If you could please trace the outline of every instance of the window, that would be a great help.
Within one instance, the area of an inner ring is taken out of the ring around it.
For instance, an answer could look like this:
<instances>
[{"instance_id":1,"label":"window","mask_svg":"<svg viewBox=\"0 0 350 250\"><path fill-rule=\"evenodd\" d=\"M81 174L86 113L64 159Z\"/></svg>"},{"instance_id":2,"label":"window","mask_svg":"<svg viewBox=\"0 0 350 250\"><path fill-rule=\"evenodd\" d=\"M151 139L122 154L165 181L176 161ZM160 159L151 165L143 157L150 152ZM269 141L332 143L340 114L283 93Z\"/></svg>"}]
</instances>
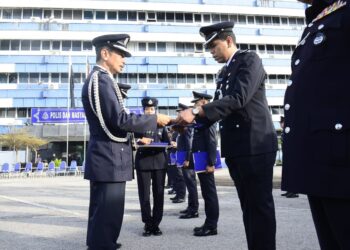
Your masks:
<instances>
[{"instance_id":1,"label":"window","mask_svg":"<svg viewBox=\"0 0 350 250\"><path fill-rule=\"evenodd\" d=\"M168 83L171 84L176 84L176 74L168 74Z\"/></svg>"},{"instance_id":2,"label":"window","mask_svg":"<svg viewBox=\"0 0 350 250\"><path fill-rule=\"evenodd\" d=\"M0 108L0 116L1 118L5 118L6 116L6 109L4 108Z\"/></svg>"},{"instance_id":3,"label":"window","mask_svg":"<svg viewBox=\"0 0 350 250\"><path fill-rule=\"evenodd\" d=\"M71 49L71 41L62 41L62 51L70 51Z\"/></svg>"},{"instance_id":4,"label":"window","mask_svg":"<svg viewBox=\"0 0 350 250\"><path fill-rule=\"evenodd\" d=\"M271 110L273 115L277 115L280 114L279 109L279 107L277 106L271 106Z\"/></svg>"},{"instance_id":5,"label":"window","mask_svg":"<svg viewBox=\"0 0 350 250\"><path fill-rule=\"evenodd\" d=\"M16 108L8 108L7 111L7 117L10 118L15 118L16 116Z\"/></svg>"},{"instance_id":6,"label":"window","mask_svg":"<svg viewBox=\"0 0 350 250\"><path fill-rule=\"evenodd\" d=\"M220 15L218 14L212 14L212 18L213 22L220 22Z\"/></svg>"},{"instance_id":7,"label":"window","mask_svg":"<svg viewBox=\"0 0 350 250\"><path fill-rule=\"evenodd\" d=\"M105 20L105 11L96 11L96 20Z\"/></svg>"},{"instance_id":8,"label":"window","mask_svg":"<svg viewBox=\"0 0 350 250\"><path fill-rule=\"evenodd\" d=\"M193 21L193 14L191 13L185 13L184 18L185 16L185 22L188 23L192 23Z\"/></svg>"},{"instance_id":9,"label":"window","mask_svg":"<svg viewBox=\"0 0 350 250\"><path fill-rule=\"evenodd\" d=\"M72 10L63 10L63 19L68 20L72 20L73 16L73 14Z\"/></svg>"},{"instance_id":10,"label":"window","mask_svg":"<svg viewBox=\"0 0 350 250\"><path fill-rule=\"evenodd\" d=\"M300 25L304 25L305 24L304 19L305 18L297 18L297 24Z\"/></svg>"},{"instance_id":11,"label":"window","mask_svg":"<svg viewBox=\"0 0 350 250\"><path fill-rule=\"evenodd\" d=\"M18 40L11 40L11 50L14 51L18 51L20 46L20 41Z\"/></svg>"},{"instance_id":12,"label":"window","mask_svg":"<svg viewBox=\"0 0 350 250\"><path fill-rule=\"evenodd\" d=\"M87 20L92 20L93 18L93 11L84 11L84 19Z\"/></svg>"},{"instance_id":13,"label":"window","mask_svg":"<svg viewBox=\"0 0 350 250\"><path fill-rule=\"evenodd\" d=\"M126 85L127 82L127 78L128 80L127 75L128 74L123 73L125 74L119 74L118 76L120 84L121 83L125 83Z\"/></svg>"},{"instance_id":14,"label":"window","mask_svg":"<svg viewBox=\"0 0 350 250\"><path fill-rule=\"evenodd\" d=\"M194 50L194 44L192 43L185 43L185 52L193 52Z\"/></svg>"},{"instance_id":15,"label":"window","mask_svg":"<svg viewBox=\"0 0 350 250\"><path fill-rule=\"evenodd\" d=\"M9 74L9 83L16 83L16 85L18 81L17 80L17 73L13 73Z\"/></svg>"},{"instance_id":16,"label":"window","mask_svg":"<svg viewBox=\"0 0 350 250\"><path fill-rule=\"evenodd\" d=\"M141 21L145 21L146 19L146 13L144 12L138 12L138 20Z\"/></svg>"},{"instance_id":17,"label":"window","mask_svg":"<svg viewBox=\"0 0 350 250\"><path fill-rule=\"evenodd\" d=\"M272 17L272 23L275 25L279 25L280 23L279 17Z\"/></svg>"},{"instance_id":18,"label":"window","mask_svg":"<svg viewBox=\"0 0 350 250\"><path fill-rule=\"evenodd\" d=\"M211 18L210 14L203 14L203 18L204 22L211 22Z\"/></svg>"},{"instance_id":19,"label":"window","mask_svg":"<svg viewBox=\"0 0 350 250\"><path fill-rule=\"evenodd\" d=\"M286 76L284 75L278 75L277 78L278 78L278 82L279 84L283 84L286 83Z\"/></svg>"},{"instance_id":20,"label":"window","mask_svg":"<svg viewBox=\"0 0 350 250\"><path fill-rule=\"evenodd\" d=\"M108 11L107 14L107 19L110 20L116 20L117 18L117 12L113 11Z\"/></svg>"},{"instance_id":21,"label":"window","mask_svg":"<svg viewBox=\"0 0 350 250\"><path fill-rule=\"evenodd\" d=\"M32 16L32 9L23 9L23 19L30 19Z\"/></svg>"},{"instance_id":22,"label":"window","mask_svg":"<svg viewBox=\"0 0 350 250\"><path fill-rule=\"evenodd\" d=\"M195 52L203 52L203 44L201 43L196 43L195 46Z\"/></svg>"},{"instance_id":23,"label":"window","mask_svg":"<svg viewBox=\"0 0 350 250\"><path fill-rule=\"evenodd\" d=\"M3 19L12 19L12 9L3 9Z\"/></svg>"},{"instance_id":24,"label":"window","mask_svg":"<svg viewBox=\"0 0 350 250\"><path fill-rule=\"evenodd\" d=\"M34 9L33 12L33 16L41 19L43 14L43 10L41 9Z\"/></svg>"},{"instance_id":25,"label":"window","mask_svg":"<svg viewBox=\"0 0 350 250\"><path fill-rule=\"evenodd\" d=\"M184 52L185 51L185 47L184 43L176 43L176 52Z\"/></svg>"},{"instance_id":26,"label":"window","mask_svg":"<svg viewBox=\"0 0 350 250\"><path fill-rule=\"evenodd\" d=\"M275 50L276 54L283 54L283 49L282 45L275 45Z\"/></svg>"},{"instance_id":27,"label":"window","mask_svg":"<svg viewBox=\"0 0 350 250\"><path fill-rule=\"evenodd\" d=\"M19 83L28 83L28 79L29 77L28 73L19 73Z\"/></svg>"},{"instance_id":28,"label":"window","mask_svg":"<svg viewBox=\"0 0 350 250\"><path fill-rule=\"evenodd\" d=\"M10 46L10 40L1 40L1 43L0 50L9 50Z\"/></svg>"},{"instance_id":29,"label":"window","mask_svg":"<svg viewBox=\"0 0 350 250\"><path fill-rule=\"evenodd\" d=\"M254 16L247 16L248 24L253 24L256 22L254 20Z\"/></svg>"},{"instance_id":30,"label":"window","mask_svg":"<svg viewBox=\"0 0 350 250\"><path fill-rule=\"evenodd\" d=\"M194 18L195 22L199 22L199 24L202 20L201 14L194 14Z\"/></svg>"},{"instance_id":31,"label":"window","mask_svg":"<svg viewBox=\"0 0 350 250\"><path fill-rule=\"evenodd\" d=\"M8 82L7 79L7 74L3 73L0 73L0 83L7 83Z\"/></svg>"},{"instance_id":32,"label":"window","mask_svg":"<svg viewBox=\"0 0 350 250\"><path fill-rule=\"evenodd\" d=\"M51 82L54 83L59 83L60 81L59 73L52 73L51 76Z\"/></svg>"},{"instance_id":33,"label":"window","mask_svg":"<svg viewBox=\"0 0 350 250\"><path fill-rule=\"evenodd\" d=\"M283 50L285 54L289 54L291 51L291 46L289 45L283 45Z\"/></svg>"},{"instance_id":34,"label":"window","mask_svg":"<svg viewBox=\"0 0 350 250\"><path fill-rule=\"evenodd\" d=\"M82 20L82 10L73 10L73 19L76 20Z\"/></svg>"},{"instance_id":35,"label":"window","mask_svg":"<svg viewBox=\"0 0 350 250\"><path fill-rule=\"evenodd\" d=\"M68 73L61 73L61 83L68 83L69 82L68 79Z\"/></svg>"},{"instance_id":36,"label":"window","mask_svg":"<svg viewBox=\"0 0 350 250\"><path fill-rule=\"evenodd\" d=\"M128 74L128 79L129 77L128 83L131 84L136 84L137 82L137 74L135 73L130 73L132 74Z\"/></svg>"},{"instance_id":37,"label":"window","mask_svg":"<svg viewBox=\"0 0 350 250\"><path fill-rule=\"evenodd\" d=\"M142 42L141 41L138 45L138 50L141 51L146 51L146 43Z\"/></svg>"},{"instance_id":38,"label":"window","mask_svg":"<svg viewBox=\"0 0 350 250\"><path fill-rule=\"evenodd\" d=\"M186 75L184 74L177 74L177 83L180 84L185 84L186 82Z\"/></svg>"},{"instance_id":39,"label":"window","mask_svg":"<svg viewBox=\"0 0 350 250\"><path fill-rule=\"evenodd\" d=\"M214 75L208 75L210 74L206 75L207 83L214 83Z\"/></svg>"},{"instance_id":40,"label":"window","mask_svg":"<svg viewBox=\"0 0 350 250\"><path fill-rule=\"evenodd\" d=\"M260 53L265 53L265 45L258 45L259 54Z\"/></svg>"},{"instance_id":41,"label":"window","mask_svg":"<svg viewBox=\"0 0 350 250\"><path fill-rule=\"evenodd\" d=\"M50 50L50 41L42 41L42 50ZM22 43L23 45L23 40Z\"/></svg>"},{"instance_id":42,"label":"window","mask_svg":"<svg viewBox=\"0 0 350 250\"><path fill-rule=\"evenodd\" d=\"M230 15L230 21L238 22L238 16L236 15Z\"/></svg>"},{"instance_id":43,"label":"window","mask_svg":"<svg viewBox=\"0 0 350 250\"><path fill-rule=\"evenodd\" d=\"M27 116L27 109L25 108L18 108L17 111L17 117L20 118L26 118Z\"/></svg>"},{"instance_id":44,"label":"window","mask_svg":"<svg viewBox=\"0 0 350 250\"><path fill-rule=\"evenodd\" d=\"M250 50L255 51L257 50L257 45L254 45L252 43L249 47Z\"/></svg>"},{"instance_id":45,"label":"window","mask_svg":"<svg viewBox=\"0 0 350 250\"><path fill-rule=\"evenodd\" d=\"M172 13L167 12L166 15L166 21L169 22L174 22L175 20L175 15L176 14Z\"/></svg>"},{"instance_id":46,"label":"window","mask_svg":"<svg viewBox=\"0 0 350 250\"><path fill-rule=\"evenodd\" d=\"M44 83L48 83L49 81L49 74L47 73L41 73L41 82Z\"/></svg>"},{"instance_id":47,"label":"window","mask_svg":"<svg viewBox=\"0 0 350 250\"><path fill-rule=\"evenodd\" d=\"M127 21L127 11L119 11L119 12L118 16L120 21Z\"/></svg>"},{"instance_id":48,"label":"window","mask_svg":"<svg viewBox=\"0 0 350 250\"><path fill-rule=\"evenodd\" d=\"M158 74L158 83L161 84L167 84L167 74Z\"/></svg>"},{"instance_id":49,"label":"window","mask_svg":"<svg viewBox=\"0 0 350 250\"><path fill-rule=\"evenodd\" d=\"M240 44L239 48L242 50L247 50L248 48L248 44Z\"/></svg>"},{"instance_id":50,"label":"window","mask_svg":"<svg viewBox=\"0 0 350 250\"><path fill-rule=\"evenodd\" d=\"M272 24L272 17L268 16L264 16L263 18L264 20L264 24Z\"/></svg>"},{"instance_id":51,"label":"window","mask_svg":"<svg viewBox=\"0 0 350 250\"><path fill-rule=\"evenodd\" d=\"M158 83L157 82L157 74L149 74L149 83L154 84Z\"/></svg>"},{"instance_id":52,"label":"window","mask_svg":"<svg viewBox=\"0 0 350 250\"><path fill-rule=\"evenodd\" d=\"M54 18L57 19L61 19L62 17L62 10L54 10Z\"/></svg>"},{"instance_id":53,"label":"window","mask_svg":"<svg viewBox=\"0 0 350 250\"><path fill-rule=\"evenodd\" d=\"M129 11L128 14L128 20L131 21L137 21L137 12L133 11Z\"/></svg>"},{"instance_id":54,"label":"window","mask_svg":"<svg viewBox=\"0 0 350 250\"><path fill-rule=\"evenodd\" d=\"M279 18L281 19L281 23L284 25L288 24L288 18L284 17Z\"/></svg>"},{"instance_id":55,"label":"window","mask_svg":"<svg viewBox=\"0 0 350 250\"><path fill-rule=\"evenodd\" d=\"M187 83L193 84L197 81L195 79L195 74L188 74L187 77Z\"/></svg>"},{"instance_id":56,"label":"window","mask_svg":"<svg viewBox=\"0 0 350 250\"><path fill-rule=\"evenodd\" d=\"M298 24L297 23L297 22L296 18L289 18L289 24L294 25Z\"/></svg>"},{"instance_id":57,"label":"window","mask_svg":"<svg viewBox=\"0 0 350 250\"><path fill-rule=\"evenodd\" d=\"M197 83L204 83L204 74L198 74L197 77Z\"/></svg>"},{"instance_id":58,"label":"window","mask_svg":"<svg viewBox=\"0 0 350 250\"><path fill-rule=\"evenodd\" d=\"M81 51L81 41L72 41L72 50L75 51Z\"/></svg>"},{"instance_id":59,"label":"window","mask_svg":"<svg viewBox=\"0 0 350 250\"><path fill-rule=\"evenodd\" d=\"M157 21L160 22L165 22L166 18L166 16L164 12L157 12Z\"/></svg>"},{"instance_id":60,"label":"window","mask_svg":"<svg viewBox=\"0 0 350 250\"><path fill-rule=\"evenodd\" d=\"M46 10L48 9L44 10L44 18L47 19L51 17L51 15L52 11L50 10Z\"/></svg>"},{"instance_id":61,"label":"window","mask_svg":"<svg viewBox=\"0 0 350 250\"><path fill-rule=\"evenodd\" d=\"M38 40L32 40L31 43L31 50L34 51L39 51L40 49L40 41Z\"/></svg>"},{"instance_id":62,"label":"window","mask_svg":"<svg viewBox=\"0 0 350 250\"><path fill-rule=\"evenodd\" d=\"M39 83L39 73L30 73L29 76L29 83Z\"/></svg>"},{"instance_id":63,"label":"window","mask_svg":"<svg viewBox=\"0 0 350 250\"><path fill-rule=\"evenodd\" d=\"M83 50L92 50L92 43L88 41L84 41L83 44Z\"/></svg>"},{"instance_id":64,"label":"window","mask_svg":"<svg viewBox=\"0 0 350 250\"><path fill-rule=\"evenodd\" d=\"M59 45L61 44L60 41L53 41L52 44L52 50L60 50L61 46Z\"/></svg>"},{"instance_id":65,"label":"window","mask_svg":"<svg viewBox=\"0 0 350 250\"><path fill-rule=\"evenodd\" d=\"M272 45L266 45L267 53L273 54L274 52L274 46Z\"/></svg>"},{"instance_id":66,"label":"window","mask_svg":"<svg viewBox=\"0 0 350 250\"><path fill-rule=\"evenodd\" d=\"M13 19L21 19L22 15L22 9L14 9L13 12Z\"/></svg>"},{"instance_id":67,"label":"window","mask_svg":"<svg viewBox=\"0 0 350 250\"><path fill-rule=\"evenodd\" d=\"M166 52L166 43L164 42L157 42L157 51L160 52Z\"/></svg>"},{"instance_id":68,"label":"window","mask_svg":"<svg viewBox=\"0 0 350 250\"><path fill-rule=\"evenodd\" d=\"M148 46L148 51L156 51L156 43L149 43Z\"/></svg>"},{"instance_id":69,"label":"window","mask_svg":"<svg viewBox=\"0 0 350 250\"><path fill-rule=\"evenodd\" d=\"M225 21L229 21L229 16L226 14L222 14L221 16L221 20L222 22Z\"/></svg>"},{"instance_id":70,"label":"window","mask_svg":"<svg viewBox=\"0 0 350 250\"><path fill-rule=\"evenodd\" d=\"M261 16L257 16L255 17L256 23L257 24L263 24L264 20L263 22L263 17Z\"/></svg>"},{"instance_id":71,"label":"window","mask_svg":"<svg viewBox=\"0 0 350 250\"><path fill-rule=\"evenodd\" d=\"M139 74L139 83L146 83L147 81L147 75L145 74Z\"/></svg>"},{"instance_id":72,"label":"window","mask_svg":"<svg viewBox=\"0 0 350 250\"><path fill-rule=\"evenodd\" d=\"M175 16L176 22L183 22L184 20L184 14L182 13L176 13Z\"/></svg>"},{"instance_id":73,"label":"window","mask_svg":"<svg viewBox=\"0 0 350 250\"><path fill-rule=\"evenodd\" d=\"M238 15L238 23L245 24L246 24L246 16L242 15Z\"/></svg>"}]
</instances>

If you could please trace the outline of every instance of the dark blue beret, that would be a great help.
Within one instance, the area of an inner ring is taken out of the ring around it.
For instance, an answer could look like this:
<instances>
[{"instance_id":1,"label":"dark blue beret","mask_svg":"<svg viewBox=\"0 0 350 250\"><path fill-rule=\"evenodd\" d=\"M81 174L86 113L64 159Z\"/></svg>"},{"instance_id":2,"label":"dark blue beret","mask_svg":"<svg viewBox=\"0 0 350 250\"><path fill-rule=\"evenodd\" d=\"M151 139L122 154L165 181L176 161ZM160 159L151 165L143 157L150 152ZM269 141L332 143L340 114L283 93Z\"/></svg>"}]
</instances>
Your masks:
<instances>
[{"instance_id":1,"label":"dark blue beret","mask_svg":"<svg viewBox=\"0 0 350 250\"><path fill-rule=\"evenodd\" d=\"M200 35L205 38L206 42L203 44L205 45L209 44L212 41L222 32L232 32L232 30L234 26L234 22L230 21L226 22L217 23L212 25L201 27L199 31Z\"/></svg>"},{"instance_id":2,"label":"dark blue beret","mask_svg":"<svg viewBox=\"0 0 350 250\"><path fill-rule=\"evenodd\" d=\"M158 103L158 100L156 98L150 97L144 97L141 101L142 105L144 108L147 107L157 107Z\"/></svg>"},{"instance_id":3,"label":"dark blue beret","mask_svg":"<svg viewBox=\"0 0 350 250\"><path fill-rule=\"evenodd\" d=\"M127 45L131 37L127 34L107 34L109 35L105 35L99 36L97 37L92 40L92 44L97 48L99 47L106 46L112 49L115 49L126 57L131 57L131 52L127 49Z\"/></svg>"},{"instance_id":4,"label":"dark blue beret","mask_svg":"<svg viewBox=\"0 0 350 250\"><path fill-rule=\"evenodd\" d=\"M202 99L211 100L213 97L211 95L207 94L194 91L192 91L194 99L190 102L194 103L197 102L197 101Z\"/></svg>"}]
</instances>

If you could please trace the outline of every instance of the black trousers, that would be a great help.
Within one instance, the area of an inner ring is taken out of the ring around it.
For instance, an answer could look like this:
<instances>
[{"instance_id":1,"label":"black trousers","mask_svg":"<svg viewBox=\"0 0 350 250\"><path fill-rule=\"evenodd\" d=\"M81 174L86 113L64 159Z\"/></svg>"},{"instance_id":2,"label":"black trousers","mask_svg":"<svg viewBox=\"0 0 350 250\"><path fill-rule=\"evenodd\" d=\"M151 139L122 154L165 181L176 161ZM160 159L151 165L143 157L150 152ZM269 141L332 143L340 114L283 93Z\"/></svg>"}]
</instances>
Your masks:
<instances>
[{"instance_id":1,"label":"black trousers","mask_svg":"<svg viewBox=\"0 0 350 250\"><path fill-rule=\"evenodd\" d=\"M122 224L124 212L125 194L125 182L112 183L96 182L90 181L90 196L89 215L87 233L87 244L90 249L98 250L103 249L107 250L112 250L116 249L117 238L118 239Z\"/></svg>"},{"instance_id":2,"label":"black trousers","mask_svg":"<svg viewBox=\"0 0 350 250\"><path fill-rule=\"evenodd\" d=\"M187 208L189 212L198 212L199 203L198 200L198 194L196 178L196 174L193 168L184 168L183 166L182 171L183 175L188 192L188 208Z\"/></svg>"},{"instance_id":3,"label":"black trousers","mask_svg":"<svg viewBox=\"0 0 350 250\"><path fill-rule=\"evenodd\" d=\"M350 250L350 199L343 199L331 198L317 197L308 195L309 202L320 246L321 250Z\"/></svg>"},{"instance_id":4,"label":"black trousers","mask_svg":"<svg viewBox=\"0 0 350 250\"><path fill-rule=\"evenodd\" d=\"M186 195L186 186L183 174L181 168L176 167L175 174L175 181L174 188L176 192L176 196L179 198L184 199Z\"/></svg>"},{"instance_id":5,"label":"black trousers","mask_svg":"<svg viewBox=\"0 0 350 250\"><path fill-rule=\"evenodd\" d=\"M226 158L226 162L231 176L235 184L241 205L241 207L243 214L243 219L248 245L248 249L253 250L272 250L276 249L275 239L276 233L276 223L274 202L272 192L272 188L273 168L276 157L276 152L272 153L243 157L238 157L231 159Z\"/></svg>"},{"instance_id":6,"label":"black trousers","mask_svg":"<svg viewBox=\"0 0 350 250\"><path fill-rule=\"evenodd\" d=\"M205 223L204 223L208 228L215 229L217 228L217 226L219 215L219 205L215 181L214 173L197 173L200 183L202 196L204 200L205 211L206 217Z\"/></svg>"},{"instance_id":7,"label":"black trousers","mask_svg":"<svg viewBox=\"0 0 350 250\"><path fill-rule=\"evenodd\" d=\"M164 188L166 169L159 170L155 170L143 171L137 170L137 176L139 199L141 208L142 222L148 225L157 226L159 225L161 221L163 216L164 198ZM153 202L153 210L151 215L150 194L150 188L152 184Z\"/></svg>"},{"instance_id":8,"label":"black trousers","mask_svg":"<svg viewBox=\"0 0 350 250\"><path fill-rule=\"evenodd\" d=\"M173 187L174 189L176 181L176 176L177 166L175 165L168 164L167 171L166 170L167 174L167 185Z\"/></svg>"}]
</instances>

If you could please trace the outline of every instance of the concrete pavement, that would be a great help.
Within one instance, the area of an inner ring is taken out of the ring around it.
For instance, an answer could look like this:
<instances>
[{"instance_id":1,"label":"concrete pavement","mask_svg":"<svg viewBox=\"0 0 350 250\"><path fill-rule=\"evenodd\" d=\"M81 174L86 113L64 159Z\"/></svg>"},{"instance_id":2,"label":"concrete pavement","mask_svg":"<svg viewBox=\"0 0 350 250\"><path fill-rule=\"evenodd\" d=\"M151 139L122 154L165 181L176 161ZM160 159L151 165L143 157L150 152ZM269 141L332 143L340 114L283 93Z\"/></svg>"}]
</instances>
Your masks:
<instances>
[{"instance_id":1,"label":"concrete pavement","mask_svg":"<svg viewBox=\"0 0 350 250\"><path fill-rule=\"evenodd\" d=\"M29 249L72 250L86 249L85 244L89 191L88 182L79 177L62 177L48 178L0 179L0 249L4 250L21 249L25 250ZM128 182L127 186L124 222L119 240L123 245L123 249L194 249L214 249L218 250L225 249L243 250L247 248L238 197L234 187L221 185L222 181L230 181L227 170L216 173L218 181L218 191L220 207L220 216L217 236L199 238L192 236L192 227L201 225L204 221L203 200L200 198L200 218L185 220L178 219L178 211L186 207L186 203L176 204L171 203L169 199L171 196L165 194L165 203L163 220L160 226L163 232L163 236L157 237L153 236L146 238L141 236L142 228L136 181ZM276 207L277 227L277 249L286 250L315 250L319 248L306 197L302 195L297 199L288 199L280 196L281 191L275 188L274 193Z\"/></svg>"}]
</instances>

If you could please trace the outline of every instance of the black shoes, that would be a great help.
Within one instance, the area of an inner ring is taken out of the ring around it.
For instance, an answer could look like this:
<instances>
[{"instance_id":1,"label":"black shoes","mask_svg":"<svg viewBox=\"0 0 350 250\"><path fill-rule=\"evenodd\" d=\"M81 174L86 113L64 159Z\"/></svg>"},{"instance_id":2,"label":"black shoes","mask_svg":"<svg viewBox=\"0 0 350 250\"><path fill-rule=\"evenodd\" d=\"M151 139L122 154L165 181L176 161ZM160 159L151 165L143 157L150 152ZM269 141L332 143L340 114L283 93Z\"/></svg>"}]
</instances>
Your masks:
<instances>
[{"instance_id":1,"label":"black shoes","mask_svg":"<svg viewBox=\"0 0 350 250\"><path fill-rule=\"evenodd\" d=\"M217 230L216 228L214 229L209 228L205 226L201 226L203 227L198 227L194 228L194 236L198 236L200 237L204 236L204 237L206 236L217 235Z\"/></svg>"},{"instance_id":2,"label":"black shoes","mask_svg":"<svg viewBox=\"0 0 350 250\"><path fill-rule=\"evenodd\" d=\"M188 208L185 209L180 211L179 213L184 214L185 214L189 213Z\"/></svg>"},{"instance_id":3,"label":"black shoes","mask_svg":"<svg viewBox=\"0 0 350 250\"><path fill-rule=\"evenodd\" d=\"M162 231L160 230L158 226L157 226L155 227L154 227L152 231L153 235L158 236L162 235Z\"/></svg>"},{"instance_id":4,"label":"black shoes","mask_svg":"<svg viewBox=\"0 0 350 250\"><path fill-rule=\"evenodd\" d=\"M168 191L168 194L171 195L172 194L176 194L176 191L173 189L172 189Z\"/></svg>"},{"instance_id":5,"label":"black shoes","mask_svg":"<svg viewBox=\"0 0 350 250\"><path fill-rule=\"evenodd\" d=\"M281 195L281 196L285 196L287 198L297 198L300 196L298 194L291 192L287 192L282 194Z\"/></svg>"},{"instance_id":6,"label":"black shoes","mask_svg":"<svg viewBox=\"0 0 350 250\"><path fill-rule=\"evenodd\" d=\"M116 249L120 249L122 246L122 244L121 243L117 243L116 245Z\"/></svg>"},{"instance_id":7,"label":"black shoes","mask_svg":"<svg viewBox=\"0 0 350 250\"><path fill-rule=\"evenodd\" d=\"M185 219L198 218L199 216L198 212L190 212L179 216L180 219Z\"/></svg>"},{"instance_id":8,"label":"black shoes","mask_svg":"<svg viewBox=\"0 0 350 250\"><path fill-rule=\"evenodd\" d=\"M176 198L172 200L172 203L180 203L185 202L185 199L181 198L177 198L173 197Z\"/></svg>"},{"instance_id":9,"label":"black shoes","mask_svg":"<svg viewBox=\"0 0 350 250\"><path fill-rule=\"evenodd\" d=\"M151 225L147 225L147 223L144 227L144 232L141 234L145 237L148 237L152 235L153 231L153 229Z\"/></svg>"}]
</instances>

